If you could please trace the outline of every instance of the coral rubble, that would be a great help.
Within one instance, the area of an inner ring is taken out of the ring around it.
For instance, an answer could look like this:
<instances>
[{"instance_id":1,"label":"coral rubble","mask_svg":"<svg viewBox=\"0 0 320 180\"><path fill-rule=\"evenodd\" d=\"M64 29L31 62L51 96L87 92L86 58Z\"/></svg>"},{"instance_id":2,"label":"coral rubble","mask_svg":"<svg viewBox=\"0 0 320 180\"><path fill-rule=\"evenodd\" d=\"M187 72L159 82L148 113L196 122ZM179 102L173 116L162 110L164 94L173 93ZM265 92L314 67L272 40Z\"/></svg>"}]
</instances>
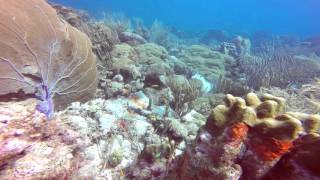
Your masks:
<instances>
[{"instance_id":1,"label":"coral rubble","mask_svg":"<svg viewBox=\"0 0 320 180\"><path fill-rule=\"evenodd\" d=\"M0 179L62 179L72 177L77 171L81 163L81 155L77 152L81 147L83 142L80 138L78 133L74 131L67 125L57 118L49 122L46 119L45 115L36 110L36 102L31 100L14 103L1 103L0 108Z\"/></svg>"}]
</instances>

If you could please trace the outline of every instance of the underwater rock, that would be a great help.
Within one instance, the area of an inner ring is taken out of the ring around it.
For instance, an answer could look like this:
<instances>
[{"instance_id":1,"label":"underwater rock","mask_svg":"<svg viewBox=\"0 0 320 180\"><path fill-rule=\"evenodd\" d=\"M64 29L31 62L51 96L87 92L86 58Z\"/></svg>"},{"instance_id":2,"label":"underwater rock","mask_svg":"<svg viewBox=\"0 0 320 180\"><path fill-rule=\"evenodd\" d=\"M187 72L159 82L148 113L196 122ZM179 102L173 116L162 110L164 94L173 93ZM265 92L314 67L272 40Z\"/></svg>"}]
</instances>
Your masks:
<instances>
[{"instance_id":1,"label":"underwater rock","mask_svg":"<svg viewBox=\"0 0 320 180\"><path fill-rule=\"evenodd\" d=\"M109 27L105 23L99 22L91 21L90 17L84 12L79 11L62 6L58 5L53 6L57 12L57 14L74 27L85 33L89 38L93 44L92 48L100 63L104 64L109 65L111 58L111 52L115 44L120 43L117 32Z\"/></svg>"},{"instance_id":2,"label":"underwater rock","mask_svg":"<svg viewBox=\"0 0 320 180\"><path fill-rule=\"evenodd\" d=\"M151 141L147 143L141 154L137 163L129 168L128 178L131 179L135 180L144 179L157 179L161 177L161 175L165 173L166 169L166 160L172 158L174 151L174 143L168 139L167 138L162 140L155 137L151 138L157 141Z\"/></svg>"},{"instance_id":3,"label":"underwater rock","mask_svg":"<svg viewBox=\"0 0 320 180\"><path fill-rule=\"evenodd\" d=\"M174 98L170 92L170 89L168 88L158 89L150 87L146 87L144 90L144 91L148 97L152 100L153 105L163 106L168 106L174 99Z\"/></svg>"},{"instance_id":4,"label":"underwater rock","mask_svg":"<svg viewBox=\"0 0 320 180\"><path fill-rule=\"evenodd\" d=\"M141 72L140 74L139 70L135 64L135 60L136 61L138 57L134 48L127 44L123 43L124 44L119 44L115 46L111 53L112 59L111 71L115 72L115 74L121 74L123 77L125 82L127 83L133 80L135 80L139 77L141 77Z\"/></svg>"},{"instance_id":5,"label":"underwater rock","mask_svg":"<svg viewBox=\"0 0 320 180\"><path fill-rule=\"evenodd\" d=\"M76 177L81 177L101 179L111 178L116 179L125 174L127 177L132 179L142 177L160 177L166 170L167 161L171 161L185 146L181 145L179 151L177 150L179 142L184 143L183 139L190 139L189 134L193 134L193 139L195 136L196 128L189 129L189 125L193 124L197 126L201 120L194 116L198 120L193 122L193 118L186 118L189 120L184 122L179 119L172 118L173 113L168 113L164 106L155 106L144 93L139 92L133 94L128 97L120 97L116 99L94 99L84 104L74 103L66 110L59 113L59 117L66 123L79 133L86 143L83 148L82 153L83 153L84 165L80 167L79 172ZM166 117L162 114L166 112Z\"/></svg>"},{"instance_id":6,"label":"underwater rock","mask_svg":"<svg viewBox=\"0 0 320 180\"><path fill-rule=\"evenodd\" d=\"M120 96L128 95L129 90L125 88L125 87L124 83L113 81L109 82L108 81L105 87L104 92L106 98L116 97L122 95Z\"/></svg>"},{"instance_id":7,"label":"underwater rock","mask_svg":"<svg viewBox=\"0 0 320 180\"><path fill-rule=\"evenodd\" d=\"M119 38L121 42L127 43L131 45L135 45L147 43L147 42L143 37L138 34L131 32L125 31L127 32L122 32L119 34Z\"/></svg>"},{"instance_id":8,"label":"underwater rock","mask_svg":"<svg viewBox=\"0 0 320 180\"><path fill-rule=\"evenodd\" d=\"M53 121L47 121L45 115L36 110L36 102L32 100L17 102L1 103L0 108L0 179L58 179L71 178L77 171L81 163L81 157L78 150L84 144L79 135L67 125L57 118Z\"/></svg>"},{"instance_id":9,"label":"underwater rock","mask_svg":"<svg viewBox=\"0 0 320 180\"><path fill-rule=\"evenodd\" d=\"M281 162L281 158L284 157L296 148L301 148L296 143L300 141L300 136L307 137L315 133L319 136L319 129L320 117L316 115L311 115L289 112L285 114L285 100L268 94L259 97L253 93L249 93L244 99L227 95L225 99L225 105L220 105L214 108L205 125L201 128L193 145L188 146L184 154L173 163L171 172L169 172L168 178L173 179L208 179L212 178L219 179L260 179L277 167L277 163ZM318 156L314 153L313 156Z\"/></svg>"},{"instance_id":10,"label":"underwater rock","mask_svg":"<svg viewBox=\"0 0 320 180\"><path fill-rule=\"evenodd\" d=\"M142 92L133 94L129 97L120 97L116 99L94 99L84 104L74 103L67 109L59 113L59 117L79 133L86 143L82 150L83 158L84 162L79 171L76 177L79 178L88 178L103 179L110 178L117 179L125 169L134 163L138 159L139 155L144 148L146 139L147 139L150 132L154 134L153 128L146 117L139 114L139 112L147 111L146 109L149 104L149 100Z\"/></svg>"},{"instance_id":11,"label":"underwater rock","mask_svg":"<svg viewBox=\"0 0 320 180\"><path fill-rule=\"evenodd\" d=\"M1 33L0 38L0 49L1 53L0 62L0 95L2 96L10 94L13 95L19 92L26 94L32 94L42 101L39 105L39 109L43 110L48 116L52 116L53 110L53 105L57 108L62 107L73 101L83 101L87 100L93 96L95 92L97 84L97 77L96 60L91 48L91 43L89 39L86 35L59 18L54 10L44 0L34 1L22 1L24 0L9 1L1 0L0 15L1 22L0 29Z\"/></svg>"},{"instance_id":12,"label":"underwater rock","mask_svg":"<svg viewBox=\"0 0 320 180\"><path fill-rule=\"evenodd\" d=\"M67 7L60 5L52 5L52 7L56 10L57 14L71 25L82 31L82 27L84 29L87 29L83 27L88 26L87 22L90 18L88 13L84 11L76 10L69 7Z\"/></svg>"},{"instance_id":13,"label":"underwater rock","mask_svg":"<svg viewBox=\"0 0 320 180\"><path fill-rule=\"evenodd\" d=\"M231 56L220 53L221 52L214 51L207 47L199 45L194 45L192 46L187 48L184 52L180 53L177 57L191 68L192 68L200 74L210 81L214 81L218 80L219 76L223 76L227 73L226 71L226 67L236 63L235 62L235 61Z\"/></svg>"},{"instance_id":14,"label":"underwater rock","mask_svg":"<svg viewBox=\"0 0 320 180\"><path fill-rule=\"evenodd\" d=\"M192 140L196 137L197 133L198 130L204 125L206 121L206 117L203 115L199 113L194 110L191 110L190 112L185 115L181 118L182 122L183 125L187 127L188 131L188 140Z\"/></svg>"},{"instance_id":15,"label":"underwater rock","mask_svg":"<svg viewBox=\"0 0 320 180\"><path fill-rule=\"evenodd\" d=\"M168 64L163 62L158 62L160 63L156 63L146 66L145 69L146 69L144 74L145 78L144 82L146 86L152 87L163 88L165 85L163 81L165 76L167 76L171 74L173 74L173 70L171 68Z\"/></svg>"}]
</instances>

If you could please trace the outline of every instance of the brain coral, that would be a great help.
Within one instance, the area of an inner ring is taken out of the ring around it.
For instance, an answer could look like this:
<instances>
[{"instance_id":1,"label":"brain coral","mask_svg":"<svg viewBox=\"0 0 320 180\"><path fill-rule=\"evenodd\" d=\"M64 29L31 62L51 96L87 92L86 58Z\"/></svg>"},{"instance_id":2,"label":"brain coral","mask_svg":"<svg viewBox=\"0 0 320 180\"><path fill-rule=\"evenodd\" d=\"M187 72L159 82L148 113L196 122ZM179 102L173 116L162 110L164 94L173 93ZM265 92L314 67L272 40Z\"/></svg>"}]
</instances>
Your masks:
<instances>
[{"instance_id":1,"label":"brain coral","mask_svg":"<svg viewBox=\"0 0 320 180\"><path fill-rule=\"evenodd\" d=\"M37 108L50 117L53 112L53 101L55 107L62 107L73 101L80 100L84 100L90 98L95 92L97 81L96 62L95 57L91 50L91 43L87 36L69 25L69 24L58 17L54 9L49 6L44 0L31 0L27 1L23 0L0 0L0 88L0 97L7 97L18 93L31 94L41 100Z\"/></svg>"}]
</instances>

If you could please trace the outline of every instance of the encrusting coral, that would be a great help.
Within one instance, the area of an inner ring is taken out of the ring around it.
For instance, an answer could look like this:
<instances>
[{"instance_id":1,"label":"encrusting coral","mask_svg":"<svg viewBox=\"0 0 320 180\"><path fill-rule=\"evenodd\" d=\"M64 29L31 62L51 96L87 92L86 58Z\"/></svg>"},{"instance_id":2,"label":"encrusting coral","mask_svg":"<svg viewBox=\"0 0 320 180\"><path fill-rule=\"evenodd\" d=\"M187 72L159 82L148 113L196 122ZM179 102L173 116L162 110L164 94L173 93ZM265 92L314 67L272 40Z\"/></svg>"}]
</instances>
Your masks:
<instances>
[{"instance_id":1,"label":"encrusting coral","mask_svg":"<svg viewBox=\"0 0 320 180\"><path fill-rule=\"evenodd\" d=\"M96 61L91 49L91 43L87 36L58 17L54 9L49 6L44 0L33 0L29 1L19 0L12 1L0 0L0 20L1 18L0 29L1 33L0 38L0 87L0 95L4 97L11 95L17 94L18 92L35 96L41 101L38 105L38 109L49 117L52 116L54 107L59 107L64 106L74 101L87 100L94 95L97 83Z\"/></svg>"},{"instance_id":2,"label":"encrusting coral","mask_svg":"<svg viewBox=\"0 0 320 180\"><path fill-rule=\"evenodd\" d=\"M218 105L212 112L207 121L206 125L201 128L194 145L188 147L183 156L177 160L173 167L173 171L169 173L168 177L172 178L193 179L205 179L209 177L213 177L217 179L239 179L240 177L246 179L259 179L265 176L279 161L284 155L289 153L291 149L297 148L294 142L299 141L303 137L319 133L320 116L294 112L285 112L285 99L266 94L260 97L253 93L249 93L245 99L226 94L225 105ZM203 165L199 166L200 161ZM179 174L174 173L179 171Z\"/></svg>"}]
</instances>

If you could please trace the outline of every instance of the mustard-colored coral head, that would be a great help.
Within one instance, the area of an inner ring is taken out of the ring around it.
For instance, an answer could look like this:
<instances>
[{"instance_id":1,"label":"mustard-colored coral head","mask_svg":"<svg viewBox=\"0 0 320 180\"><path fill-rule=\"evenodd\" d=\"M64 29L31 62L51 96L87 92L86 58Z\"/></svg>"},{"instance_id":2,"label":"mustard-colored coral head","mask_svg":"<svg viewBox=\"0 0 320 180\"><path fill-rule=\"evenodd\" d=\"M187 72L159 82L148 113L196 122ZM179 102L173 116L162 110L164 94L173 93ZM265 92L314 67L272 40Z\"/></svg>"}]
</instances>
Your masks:
<instances>
[{"instance_id":1,"label":"mustard-colored coral head","mask_svg":"<svg viewBox=\"0 0 320 180\"><path fill-rule=\"evenodd\" d=\"M246 97L246 101L242 98L233 96L229 94L225 96L225 105L220 105L215 108L214 109L209 119L213 121L213 124L217 127L222 128L228 124L236 122L243 122L249 126L257 135L273 138L280 140L288 140L290 141L296 139L299 135L304 133L311 134L315 134L319 133L320 125L320 115L310 115L302 113L292 112L284 113L285 101L283 98L273 96L269 94L265 94L260 99L255 93L249 93Z\"/></svg>"},{"instance_id":2,"label":"mustard-colored coral head","mask_svg":"<svg viewBox=\"0 0 320 180\"><path fill-rule=\"evenodd\" d=\"M254 93L248 93L246 97L246 102L248 106L250 106L254 107L258 106L261 102L258 96Z\"/></svg>"}]
</instances>

